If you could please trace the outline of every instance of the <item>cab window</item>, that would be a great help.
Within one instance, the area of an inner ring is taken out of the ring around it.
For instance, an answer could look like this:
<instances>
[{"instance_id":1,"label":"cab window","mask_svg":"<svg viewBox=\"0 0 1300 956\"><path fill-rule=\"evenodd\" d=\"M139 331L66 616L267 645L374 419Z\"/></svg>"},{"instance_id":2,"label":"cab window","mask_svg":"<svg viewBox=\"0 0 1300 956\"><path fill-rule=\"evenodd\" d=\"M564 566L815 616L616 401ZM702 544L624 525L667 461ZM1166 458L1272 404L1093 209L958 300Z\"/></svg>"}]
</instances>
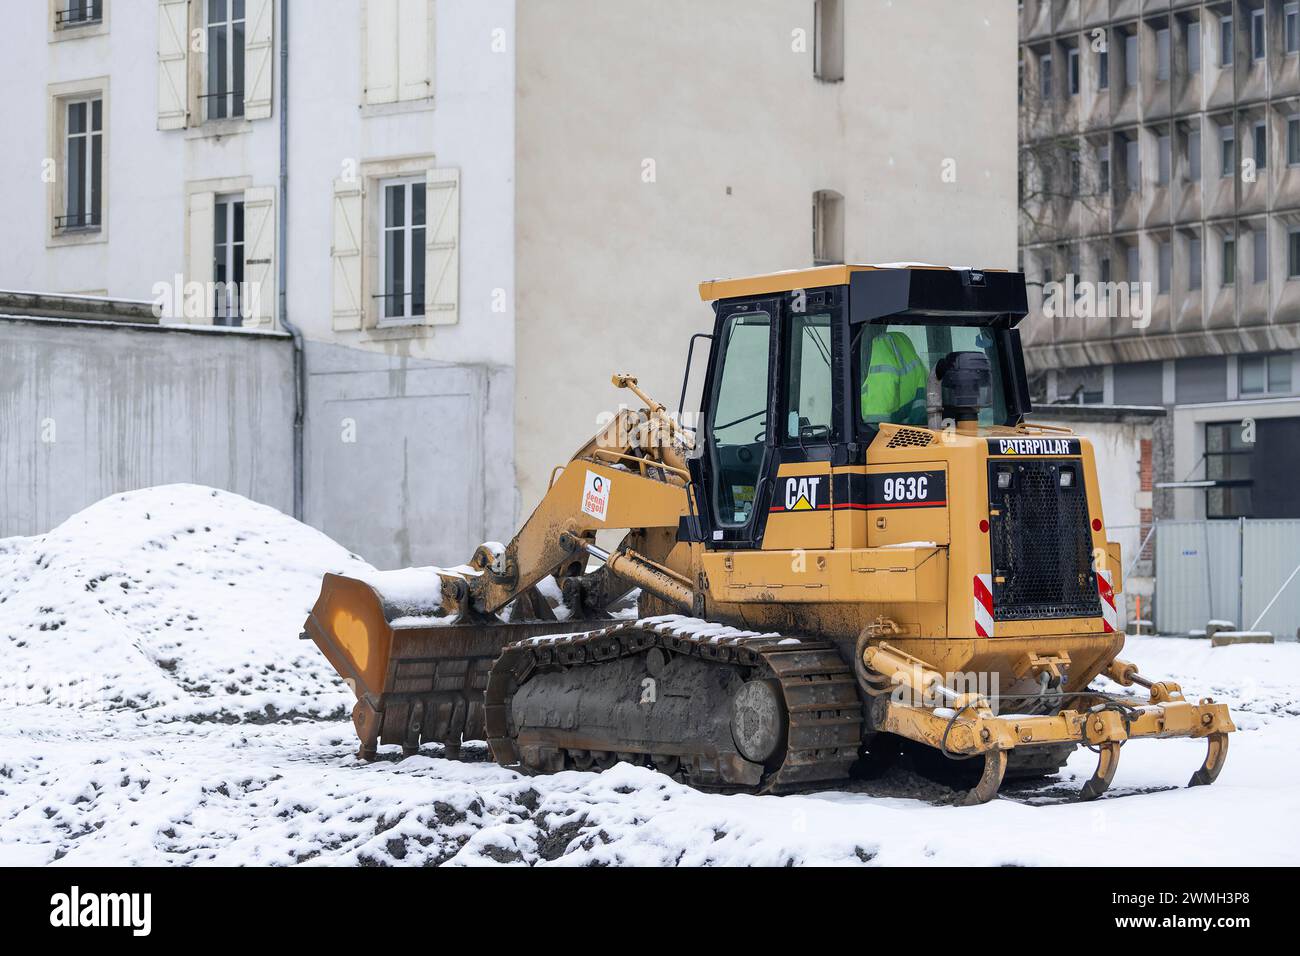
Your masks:
<instances>
[{"instance_id":1,"label":"cab window","mask_svg":"<svg viewBox=\"0 0 1300 956\"><path fill-rule=\"evenodd\" d=\"M786 366L786 416L784 437L787 444L825 444L830 442L832 433L832 357L831 316L829 311L817 314L793 314L790 319Z\"/></svg>"},{"instance_id":2,"label":"cab window","mask_svg":"<svg viewBox=\"0 0 1300 956\"><path fill-rule=\"evenodd\" d=\"M989 404L979 409L978 423L987 426L1004 423L1007 417L1007 405L997 338L990 330L978 327L933 324L884 324L864 323L854 328L852 347L855 381L859 384L858 399L860 421L869 426L884 422L941 428L945 419L937 370L942 361L956 353L972 352L984 355L989 363L992 385Z\"/></svg>"}]
</instances>

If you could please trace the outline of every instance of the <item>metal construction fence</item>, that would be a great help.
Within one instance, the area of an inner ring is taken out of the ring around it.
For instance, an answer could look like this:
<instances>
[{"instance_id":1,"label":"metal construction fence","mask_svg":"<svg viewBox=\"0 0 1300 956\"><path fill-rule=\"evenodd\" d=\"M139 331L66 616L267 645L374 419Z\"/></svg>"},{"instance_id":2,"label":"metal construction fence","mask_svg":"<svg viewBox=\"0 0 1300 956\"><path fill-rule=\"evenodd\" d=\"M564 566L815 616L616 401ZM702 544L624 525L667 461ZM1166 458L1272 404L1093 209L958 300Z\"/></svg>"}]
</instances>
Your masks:
<instances>
[{"instance_id":1,"label":"metal construction fence","mask_svg":"<svg viewBox=\"0 0 1300 956\"><path fill-rule=\"evenodd\" d=\"M1231 621L1237 629L1269 631L1278 639L1296 639L1300 620L1300 519L1240 519L1155 522L1147 548L1154 551L1155 571L1154 626L1159 633L1185 633L1206 628L1208 622L1216 620Z\"/></svg>"}]
</instances>

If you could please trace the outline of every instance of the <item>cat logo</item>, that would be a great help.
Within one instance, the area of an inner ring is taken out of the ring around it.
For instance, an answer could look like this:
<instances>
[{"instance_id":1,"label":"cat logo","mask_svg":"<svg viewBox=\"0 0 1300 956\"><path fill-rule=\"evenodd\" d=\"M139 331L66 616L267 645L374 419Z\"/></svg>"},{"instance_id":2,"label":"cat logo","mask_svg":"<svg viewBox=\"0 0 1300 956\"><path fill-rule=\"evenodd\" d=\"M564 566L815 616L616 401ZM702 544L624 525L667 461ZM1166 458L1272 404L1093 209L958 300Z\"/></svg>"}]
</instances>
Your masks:
<instances>
[{"instance_id":1,"label":"cat logo","mask_svg":"<svg viewBox=\"0 0 1300 956\"><path fill-rule=\"evenodd\" d=\"M803 476L786 478L783 499L773 506L770 511L778 513L829 510L831 505L825 492L826 486L826 476Z\"/></svg>"}]
</instances>

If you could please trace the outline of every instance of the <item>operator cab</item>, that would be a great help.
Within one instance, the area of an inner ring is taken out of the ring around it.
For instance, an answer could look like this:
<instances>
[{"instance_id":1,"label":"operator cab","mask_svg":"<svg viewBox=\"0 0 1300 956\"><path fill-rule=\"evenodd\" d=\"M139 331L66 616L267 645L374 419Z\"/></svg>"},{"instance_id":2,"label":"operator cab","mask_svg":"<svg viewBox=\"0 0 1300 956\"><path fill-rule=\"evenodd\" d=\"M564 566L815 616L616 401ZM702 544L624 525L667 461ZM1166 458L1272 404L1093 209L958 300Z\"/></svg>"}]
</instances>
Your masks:
<instances>
[{"instance_id":1,"label":"operator cab","mask_svg":"<svg viewBox=\"0 0 1300 956\"><path fill-rule=\"evenodd\" d=\"M698 515L698 532L717 547L752 547L762 537L763 515L770 509L777 468L792 462L828 462L833 465L865 464L867 449L884 423L941 429L951 424L963 432L1017 423L1031 410L1017 325L1027 310L1023 274L929 267L889 267L846 265L700 284L701 298L714 303L715 321L709 367L702 398L701 455L691 462L693 480L709 513Z\"/></svg>"}]
</instances>

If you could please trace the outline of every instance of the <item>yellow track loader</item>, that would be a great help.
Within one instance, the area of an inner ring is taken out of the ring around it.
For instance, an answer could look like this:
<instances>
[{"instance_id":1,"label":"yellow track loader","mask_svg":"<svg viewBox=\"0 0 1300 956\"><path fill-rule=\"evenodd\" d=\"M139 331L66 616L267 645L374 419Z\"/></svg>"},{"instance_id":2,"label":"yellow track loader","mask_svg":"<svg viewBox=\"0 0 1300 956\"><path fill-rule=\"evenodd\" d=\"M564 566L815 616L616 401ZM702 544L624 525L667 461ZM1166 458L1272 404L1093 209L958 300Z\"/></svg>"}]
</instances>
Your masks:
<instances>
[{"instance_id":1,"label":"yellow track loader","mask_svg":"<svg viewBox=\"0 0 1300 956\"><path fill-rule=\"evenodd\" d=\"M508 545L486 544L462 567L377 573L363 580L329 574L304 628L357 695L353 716L363 759L392 743L413 754L423 742L440 742L455 757L463 740L487 740L496 761L532 773L605 768L621 761L649 766L699 788L755 792L834 787L906 750L915 761L961 768L960 803L987 802L1006 778L1047 776L1081 745L1100 757L1079 798L1094 799L1111 784L1122 744L1139 737L1203 737L1208 752L1190 785L1210 784L1220 772L1234 725L1223 703L1187 701L1176 683L1149 681L1124 659L1115 601L1122 585L1120 547L1107 539L1092 447L1068 429L1026 422L1031 409L1017 324L1027 312L1023 275L1001 271L844 265L701 284L715 318L697 428L689 429L626 374L612 380L637 398L554 473L542 502ZM1091 687L1102 674L1133 693Z\"/></svg>"}]
</instances>

